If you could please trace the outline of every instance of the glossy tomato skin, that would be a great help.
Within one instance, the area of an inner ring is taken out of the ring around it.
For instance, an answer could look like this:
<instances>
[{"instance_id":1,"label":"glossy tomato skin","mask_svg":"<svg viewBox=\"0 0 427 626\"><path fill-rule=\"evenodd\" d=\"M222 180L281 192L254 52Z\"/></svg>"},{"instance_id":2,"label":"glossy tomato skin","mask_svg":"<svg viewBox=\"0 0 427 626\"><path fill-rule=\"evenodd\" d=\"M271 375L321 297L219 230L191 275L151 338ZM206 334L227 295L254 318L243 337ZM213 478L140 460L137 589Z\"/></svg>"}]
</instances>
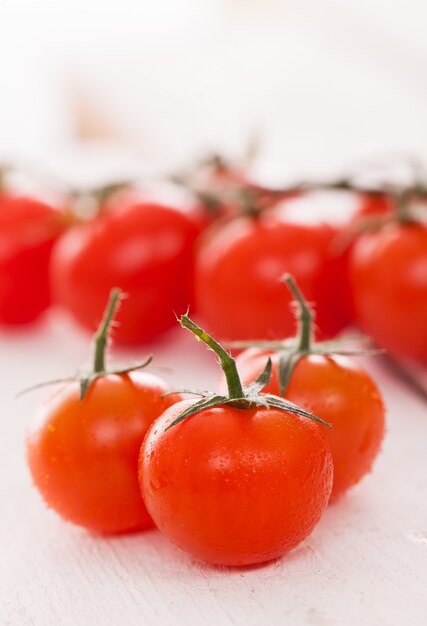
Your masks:
<instances>
[{"instance_id":1,"label":"glossy tomato skin","mask_svg":"<svg viewBox=\"0 0 427 626\"><path fill-rule=\"evenodd\" d=\"M350 283L354 305L356 321L363 331L369 334L381 346L397 357L405 357L417 359L423 362L427 362L427 227L415 224L391 225L379 231L362 235L355 243L351 253L349 271Z\"/></svg>"},{"instance_id":2,"label":"glossy tomato skin","mask_svg":"<svg viewBox=\"0 0 427 626\"><path fill-rule=\"evenodd\" d=\"M134 372L127 375L109 375L99 378L92 384L83 400L79 400L78 383L67 384L63 391L56 392L41 405L29 431L27 439L27 455L29 467L35 484L47 504L65 519L94 532L106 534L122 533L143 530L152 526L152 521L141 499L138 482L138 456L142 441L148 428L164 409L178 400L177 396L160 397L170 390L160 378L146 372Z\"/></svg>"},{"instance_id":3,"label":"glossy tomato skin","mask_svg":"<svg viewBox=\"0 0 427 626\"><path fill-rule=\"evenodd\" d=\"M59 212L45 203L29 197L11 195L6 193L0 194L0 324L17 325L33 322L47 309L51 301L49 278L49 264L53 245L63 226Z\"/></svg>"},{"instance_id":4,"label":"glossy tomato skin","mask_svg":"<svg viewBox=\"0 0 427 626\"><path fill-rule=\"evenodd\" d=\"M238 218L216 229L200 241L196 261L196 306L209 331L226 340L239 340L289 336L295 331L295 320L290 306L291 298L280 279L285 272L290 272L310 302L315 304L317 312L316 321L320 337L330 337L335 335L348 323L346 304L342 296L345 273L339 258L328 253L337 231L329 225L303 225L284 220L272 210L256 219Z\"/></svg>"},{"instance_id":5,"label":"glossy tomato skin","mask_svg":"<svg viewBox=\"0 0 427 626\"><path fill-rule=\"evenodd\" d=\"M379 453L385 430L385 409L379 390L370 376L361 368L348 358L340 356L330 357L311 355L302 358L295 367L285 394L286 398L332 425L332 430L321 428L330 445L334 464L334 480L331 501L335 501L366 474L371 470L373 462ZM263 391L280 395L278 380L278 354L252 348L241 353L236 359L243 384L249 384L261 373L269 356L272 360L273 367L271 381Z\"/></svg>"},{"instance_id":6,"label":"glossy tomato skin","mask_svg":"<svg viewBox=\"0 0 427 626\"><path fill-rule=\"evenodd\" d=\"M139 466L141 487L145 503L157 526L174 543L194 556L214 564L242 566L266 562L280 556L300 543L313 530L329 500L333 471L329 446L320 431L311 420L273 409L241 410L223 406L201 412L169 429L164 429L192 402L184 401L170 408L152 425L142 446Z\"/></svg>"},{"instance_id":7,"label":"glossy tomato skin","mask_svg":"<svg viewBox=\"0 0 427 626\"><path fill-rule=\"evenodd\" d=\"M182 212L173 208L156 204L140 203L124 203L100 215L94 222L73 228L60 240L54 250L52 266L52 285L55 301L67 308L81 324L91 330L95 330L112 287L120 287L129 297L128 305L118 311L115 341L124 344L136 344L152 340L175 324L175 314L183 313L192 302L193 270L193 249L198 230L193 220Z\"/></svg>"}]
</instances>

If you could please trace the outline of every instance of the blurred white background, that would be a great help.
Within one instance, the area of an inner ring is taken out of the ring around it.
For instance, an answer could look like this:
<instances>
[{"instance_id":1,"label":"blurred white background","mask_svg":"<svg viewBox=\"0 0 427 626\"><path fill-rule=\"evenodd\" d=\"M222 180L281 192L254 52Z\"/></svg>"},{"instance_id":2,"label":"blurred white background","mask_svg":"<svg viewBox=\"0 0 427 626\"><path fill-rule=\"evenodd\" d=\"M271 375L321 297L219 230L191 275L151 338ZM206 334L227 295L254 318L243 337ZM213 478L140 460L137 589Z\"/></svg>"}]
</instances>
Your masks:
<instances>
[{"instance_id":1,"label":"blurred white background","mask_svg":"<svg viewBox=\"0 0 427 626\"><path fill-rule=\"evenodd\" d=\"M427 107L427 41L425 37L427 6L423 0L193 0L73 0L0 0L0 158L32 158L57 166L79 138L108 140L116 153L139 162L148 171L171 167L211 147L239 154L248 137L256 133L262 138L265 159L284 174L297 175L321 168L334 168L367 155L396 151L427 156L427 125L423 122Z\"/></svg>"}]
</instances>

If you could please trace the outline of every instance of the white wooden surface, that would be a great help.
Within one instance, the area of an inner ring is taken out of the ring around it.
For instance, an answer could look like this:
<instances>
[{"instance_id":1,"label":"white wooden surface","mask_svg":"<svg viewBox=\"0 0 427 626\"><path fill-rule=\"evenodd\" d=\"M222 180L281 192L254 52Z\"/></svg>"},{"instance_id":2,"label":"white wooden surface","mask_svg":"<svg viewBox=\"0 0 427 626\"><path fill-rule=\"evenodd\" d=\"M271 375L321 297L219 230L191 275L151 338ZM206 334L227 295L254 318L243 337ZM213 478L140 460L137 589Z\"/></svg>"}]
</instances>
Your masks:
<instances>
[{"instance_id":1,"label":"white wooden surface","mask_svg":"<svg viewBox=\"0 0 427 626\"><path fill-rule=\"evenodd\" d=\"M374 472L339 503L329 509L312 535L289 555L264 567L234 571L210 566L193 560L155 531L110 539L93 536L61 521L53 512L48 511L31 485L24 458L24 432L39 393L14 400L15 392L26 385L73 371L87 355L86 338L63 319L52 316L36 328L14 336L0 334L1 410L0 435L0 511L0 625L5 626L61 626L170 625L227 625L258 626L272 624L328 626L393 625L424 626L427 622L427 474L426 467L427 407L375 363L368 363L384 391L388 408L388 434ZM149 347L155 351L158 371L178 385L189 382L197 386L215 382L218 370L210 354L179 328L158 345ZM114 359L137 356L113 353Z\"/></svg>"},{"instance_id":2,"label":"white wooden surface","mask_svg":"<svg viewBox=\"0 0 427 626\"><path fill-rule=\"evenodd\" d=\"M0 0L0 70L2 89L0 109L0 157L16 155L64 171L57 152L68 154L74 125L71 103L76 100L111 125L131 162L139 162L143 170L169 167L208 147L222 146L237 154L249 132L261 131L268 158L278 163L278 175L304 175L313 170L338 167L355 158L384 151L408 151L426 156L427 52L425 33L426 3L422 0L401 2L346 0L121 0L73 0ZM156 532L105 540L65 524L45 508L31 485L24 458L24 432L39 393L14 401L15 392L32 383L72 372L87 356L86 337L53 315L38 327L16 335L0 332L0 626L232 625L341 626L425 626L427 622L427 408L377 364L369 363L384 392L388 408L388 433L374 473L342 501L329 509L312 536L286 558L261 568L234 571L210 567L189 558ZM177 384L204 386L217 378L214 361L190 338L178 330L156 347L157 363L175 369L164 374ZM81 176L94 169L79 152L71 160ZM119 175L116 146L108 174Z\"/></svg>"}]
</instances>

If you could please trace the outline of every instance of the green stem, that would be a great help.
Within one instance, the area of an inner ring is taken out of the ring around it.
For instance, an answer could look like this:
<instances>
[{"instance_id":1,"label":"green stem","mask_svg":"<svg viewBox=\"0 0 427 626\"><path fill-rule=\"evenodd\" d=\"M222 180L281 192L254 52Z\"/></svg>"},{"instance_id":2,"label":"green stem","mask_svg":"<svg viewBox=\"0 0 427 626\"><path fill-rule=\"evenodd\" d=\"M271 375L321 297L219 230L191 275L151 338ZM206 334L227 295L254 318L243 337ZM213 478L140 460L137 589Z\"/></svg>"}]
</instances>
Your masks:
<instances>
[{"instance_id":1,"label":"green stem","mask_svg":"<svg viewBox=\"0 0 427 626\"><path fill-rule=\"evenodd\" d=\"M109 332L112 320L116 312L119 301L122 293L120 289L115 288L111 291L109 300L102 320L94 337L94 355L93 370L94 374L99 374L105 372L105 354L109 336Z\"/></svg>"},{"instance_id":2,"label":"green stem","mask_svg":"<svg viewBox=\"0 0 427 626\"><path fill-rule=\"evenodd\" d=\"M261 212L256 200L255 195L251 190L243 187L237 193L237 198L243 215L250 218L255 219L259 218Z\"/></svg>"},{"instance_id":3,"label":"green stem","mask_svg":"<svg viewBox=\"0 0 427 626\"><path fill-rule=\"evenodd\" d=\"M179 320L182 327L188 329L208 346L212 350L216 353L219 358L220 364L226 378L229 397L232 399L240 399L245 397L242 385L237 369L235 359L217 342L206 332L192 321L187 315L183 315Z\"/></svg>"},{"instance_id":4,"label":"green stem","mask_svg":"<svg viewBox=\"0 0 427 626\"><path fill-rule=\"evenodd\" d=\"M297 332L298 340L298 352L309 352L312 342L314 313L298 288L293 278L290 274L285 274L284 280L295 299L298 306L297 312L298 326Z\"/></svg>"}]
</instances>

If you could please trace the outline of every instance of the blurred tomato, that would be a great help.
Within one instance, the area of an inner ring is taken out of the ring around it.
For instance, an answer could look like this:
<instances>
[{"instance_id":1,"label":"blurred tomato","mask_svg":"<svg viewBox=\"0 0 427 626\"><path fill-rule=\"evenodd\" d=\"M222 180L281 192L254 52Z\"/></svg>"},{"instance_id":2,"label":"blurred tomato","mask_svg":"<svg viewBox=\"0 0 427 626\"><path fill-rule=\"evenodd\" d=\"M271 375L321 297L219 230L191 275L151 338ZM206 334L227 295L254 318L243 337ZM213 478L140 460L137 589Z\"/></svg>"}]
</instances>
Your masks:
<instances>
[{"instance_id":1,"label":"blurred tomato","mask_svg":"<svg viewBox=\"0 0 427 626\"><path fill-rule=\"evenodd\" d=\"M279 211L271 210L263 213L257 218L240 217L218 226L209 232L200 240L196 262L196 305L209 330L225 340L250 339L269 337L285 337L295 332L295 320L289 308L290 298L285 295L280 279L286 271L293 274L309 300L316 305L318 334L322 338L334 336L346 326L348 319L346 302L342 295L344 291L345 269L339 256L334 255L331 247L336 235L336 228L326 224L301 224L285 219Z\"/></svg>"},{"instance_id":2,"label":"blurred tomato","mask_svg":"<svg viewBox=\"0 0 427 626\"><path fill-rule=\"evenodd\" d=\"M282 205L282 212L287 218L300 223L311 224L319 223L328 225L336 231L329 250L331 255L335 257L341 273L340 305L349 324L354 323L355 317L354 305L348 278L348 270L352 248L359 234L357 230L366 224L365 220L384 215L393 211L393 200L387 194L361 194L350 191L332 190L334 191L315 191L307 193L296 199L288 201Z\"/></svg>"},{"instance_id":3,"label":"blurred tomato","mask_svg":"<svg viewBox=\"0 0 427 626\"><path fill-rule=\"evenodd\" d=\"M0 323L12 325L25 324L33 321L48 308L51 300L49 282L49 263L53 245L64 225L59 212L45 203L32 198L15 195L0 191Z\"/></svg>"},{"instance_id":4,"label":"blurred tomato","mask_svg":"<svg viewBox=\"0 0 427 626\"><path fill-rule=\"evenodd\" d=\"M162 332L175 324L175 314L184 312L192 302L193 268L193 249L198 227L192 217L170 206L124 199L102 212L91 222L74 227L61 238L54 250L51 277L55 301L67 308L80 323L91 330L95 329L102 313L105 302L112 287L120 287L129 297L129 303L118 312L115 341L126 344L136 344L154 339Z\"/></svg>"},{"instance_id":5,"label":"blurred tomato","mask_svg":"<svg viewBox=\"0 0 427 626\"><path fill-rule=\"evenodd\" d=\"M365 332L371 335L377 343L398 357L412 357L426 362L427 356L427 227L421 224L410 223L402 225L392 223L378 231L365 233L358 238L351 251L349 272L356 317L356 321Z\"/></svg>"}]
</instances>

